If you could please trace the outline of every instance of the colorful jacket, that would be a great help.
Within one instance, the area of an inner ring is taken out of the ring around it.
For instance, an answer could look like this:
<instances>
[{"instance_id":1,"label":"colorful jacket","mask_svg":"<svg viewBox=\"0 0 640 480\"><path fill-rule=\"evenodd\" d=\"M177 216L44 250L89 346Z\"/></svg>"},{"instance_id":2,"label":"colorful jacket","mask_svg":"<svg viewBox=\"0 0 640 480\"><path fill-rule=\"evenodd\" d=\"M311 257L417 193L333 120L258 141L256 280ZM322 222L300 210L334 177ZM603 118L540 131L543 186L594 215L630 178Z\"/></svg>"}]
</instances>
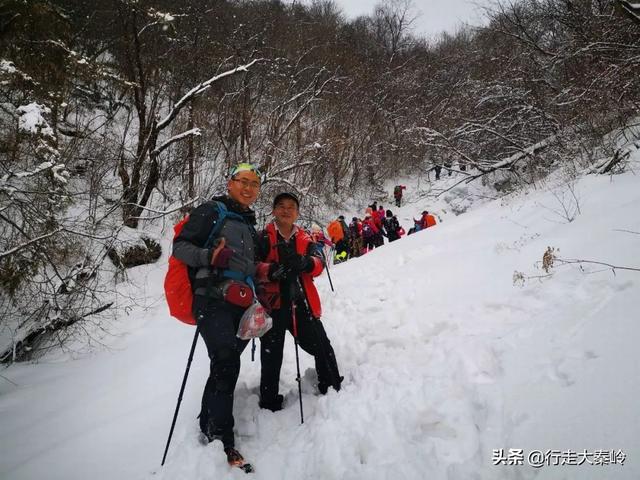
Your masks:
<instances>
[{"instance_id":1,"label":"colorful jacket","mask_svg":"<svg viewBox=\"0 0 640 480\"><path fill-rule=\"evenodd\" d=\"M280 308L280 283L268 281L268 271L271 264L279 262L279 258L277 245L278 241L278 232L274 223L269 223L261 234L262 238L266 237L268 241L268 247L263 261L258 264L256 277L261 281L259 287L258 296L265 307L269 310ZM311 254L313 262L313 269L309 272L302 272L299 276L301 285L313 317L320 318L322 312L320 298L312 278L319 276L325 267L321 259ZM294 225L295 247L296 253L303 255L310 255L314 249L313 241L309 233Z\"/></svg>"}]
</instances>

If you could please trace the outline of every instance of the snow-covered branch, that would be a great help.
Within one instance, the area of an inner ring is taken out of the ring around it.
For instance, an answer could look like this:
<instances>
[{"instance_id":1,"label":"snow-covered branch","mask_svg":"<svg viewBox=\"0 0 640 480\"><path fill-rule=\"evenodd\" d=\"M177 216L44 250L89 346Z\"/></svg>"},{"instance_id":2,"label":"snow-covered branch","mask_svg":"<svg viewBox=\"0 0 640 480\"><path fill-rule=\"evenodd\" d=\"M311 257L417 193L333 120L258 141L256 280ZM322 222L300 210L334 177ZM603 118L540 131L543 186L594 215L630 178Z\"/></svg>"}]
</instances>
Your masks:
<instances>
[{"instance_id":1,"label":"snow-covered branch","mask_svg":"<svg viewBox=\"0 0 640 480\"><path fill-rule=\"evenodd\" d=\"M493 171L513 166L517 162L522 159L535 153L540 150L545 148L555 141L557 139L557 135L553 135L535 144L525 148L511 156L503 160L496 163L492 164L489 171Z\"/></svg>"},{"instance_id":2,"label":"snow-covered branch","mask_svg":"<svg viewBox=\"0 0 640 480\"><path fill-rule=\"evenodd\" d=\"M298 185L295 184L289 180L283 177L270 176L265 183L267 182L276 183L280 183L286 185L291 189L303 195L305 195L309 187L302 188Z\"/></svg>"},{"instance_id":3,"label":"snow-covered branch","mask_svg":"<svg viewBox=\"0 0 640 480\"><path fill-rule=\"evenodd\" d=\"M297 120L303 112L307 109L310 104L318 98L323 91L325 87L328 83L334 79L332 75L324 81L320 86L314 89L313 93L298 110L292 117L287 124L287 125L283 130L278 141L287 133L290 128Z\"/></svg>"},{"instance_id":4,"label":"snow-covered branch","mask_svg":"<svg viewBox=\"0 0 640 480\"><path fill-rule=\"evenodd\" d=\"M29 171L17 172L18 173L11 172L0 177L0 188L5 184L12 178L18 178L22 179L35 176L47 170L51 170L55 167L60 167L64 168L64 165L57 164L51 161L46 161L36 166L34 170ZM59 170L55 172L59 174Z\"/></svg>"},{"instance_id":5,"label":"snow-covered branch","mask_svg":"<svg viewBox=\"0 0 640 480\"><path fill-rule=\"evenodd\" d=\"M184 203L179 206L172 209L163 211L152 209L147 207L143 207L140 205L135 205L142 209L156 214L155 216L145 217L136 217L137 219L142 220L152 220L164 217L174 212L182 210L186 207L192 205L197 201L201 200L199 196L195 198L190 200Z\"/></svg>"},{"instance_id":6,"label":"snow-covered branch","mask_svg":"<svg viewBox=\"0 0 640 480\"><path fill-rule=\"evenodd\" d=\"M0 259L16 253L19 251L43 240L49 238L63 230L63 228L58 228L58 229L36 238L32 239L25 243L17 246L9 250L0 253Z\"/></svg>"},{"instance_id":7,"label":"snow-covered branch","mask_svg":"<svg viewBox=\"0 0 640 480\"><path fill-rule=\"evenodd\" d=\"M172 144L191 136L200 136L202 131L198 128L194 128L189 130L170 138L161 145L151 152L151 156L153 157L158 155Z\"/></svg>"},{"instance_id":8,"label":"snow-covered branch","mask_svg":"<svg viewBox=\"0 0 640 480\"><path fill-rule=\"evenodd\" d=\"M305 161L307 162L296 163L282 168L274 172L269 176L269 180L273 182L274 178L289 172L296 169L304 167L313 165L316 161Z\"/></svg>"},{"instance_id":9,"label":"snow-covered branch","mask_svg":"<svg viewBox=\"0 0 640 480\"><path fill-rule=\"evenodd\" d=\"M196 96L207 90L214 83L222 79L233 75L239 72L246 72L253 65L257 62L261 61L263 59L254 59L253 61L222 73L213 77L206 81L201 83L194 87L181 98L173 107L167 116L158 123L157 130L160 131L167 127L179 113L184 106Z\"/></svg>"}]
</instances>

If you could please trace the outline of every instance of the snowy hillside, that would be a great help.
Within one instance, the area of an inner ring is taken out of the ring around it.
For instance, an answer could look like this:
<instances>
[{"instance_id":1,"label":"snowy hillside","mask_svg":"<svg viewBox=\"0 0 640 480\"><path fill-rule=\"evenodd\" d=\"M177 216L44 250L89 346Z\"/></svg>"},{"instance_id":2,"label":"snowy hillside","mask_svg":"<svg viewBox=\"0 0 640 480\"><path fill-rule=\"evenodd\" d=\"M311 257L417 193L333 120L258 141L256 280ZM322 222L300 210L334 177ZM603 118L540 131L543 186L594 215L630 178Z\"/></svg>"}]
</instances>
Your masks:
<instances>
[{"instance_id":1,"label":"snowy hillside","mask_svg":"<svg viewBox=\"0 0 640 480\"><path fill-rule=\"evenodd\" d=\"M441 224L330 269L335 291L331 292L326 274L317 280L323 303L323 320L345 378L342 392L317 396L312 358L301 352L305 424L300 426L293 343L288 336L281 381L286 408L275 414L258 408L259 359L252 363L250 347L245 351L235 399L237 446L256 468L255 479L640 479L640 372L639 272L591 264L555 264L546 272L538 267L548 246L561 259L591 260L640 269L640 178L632 172L615 176L586 176L573 185L574 198L562 183L478 206L459 216L449 215ZM126 334L111 341L111 349L74 359L52 358L37 365L17 364L3 371L0 380L0 478L16 480L135 479L192 480L247 477L227 467L221 445L199 446L196 417L208 369L205 346L199 343L166 466L159 466L194 330L168 317L161 289L167 258L153 266L136 270L132 275L152 300L152 308L133 311L121 321ZM408 229L410 217L431 206L412 198L400 213L401 224ZM571 223L564 213L567 206L579 211ZM547 457L536 461L537 450Z\"/></svg>"}]
</instances>

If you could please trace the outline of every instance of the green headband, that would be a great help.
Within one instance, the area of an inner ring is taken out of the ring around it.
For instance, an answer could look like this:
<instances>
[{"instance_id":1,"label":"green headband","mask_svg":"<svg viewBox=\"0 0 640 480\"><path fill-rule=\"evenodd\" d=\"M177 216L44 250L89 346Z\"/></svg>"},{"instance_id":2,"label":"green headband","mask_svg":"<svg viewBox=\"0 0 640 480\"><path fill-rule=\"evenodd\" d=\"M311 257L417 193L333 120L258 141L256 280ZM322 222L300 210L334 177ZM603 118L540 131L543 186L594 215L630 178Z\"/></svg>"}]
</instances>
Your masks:
<instances>
[{"instance_id":1,"label":"green headband","mask_svg":"<svg viewBox=\"0 0 640 480\"><path fill-rule=\"evenodd\" d=\"M231 171L229 176L232 178L239 173L243 171L245 171L254 172L258 177L262 177L260 172L256 167L251 164L247 163L240 163L233 167Z\"/></svg>"}]
</instances>

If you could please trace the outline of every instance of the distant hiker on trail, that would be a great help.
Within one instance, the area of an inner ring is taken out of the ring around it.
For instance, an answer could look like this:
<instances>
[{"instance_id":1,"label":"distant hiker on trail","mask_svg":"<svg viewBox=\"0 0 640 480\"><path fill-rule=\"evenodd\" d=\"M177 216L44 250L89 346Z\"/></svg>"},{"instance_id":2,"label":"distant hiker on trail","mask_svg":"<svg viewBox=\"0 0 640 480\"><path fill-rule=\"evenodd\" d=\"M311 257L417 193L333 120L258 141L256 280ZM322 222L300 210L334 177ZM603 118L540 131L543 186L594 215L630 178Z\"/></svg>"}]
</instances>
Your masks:
<instances>
[{"instance_id":1,"label":"distant hiker on trail","mask_svg":"<svg viewBox=\"0 0 640 480\"><path fill-rule=\"evenodd\" d=\"M394 193L393 191L396 207L401 207L402 200L403 194L403 190L407 187L403 185L396 185L394 188Z\"/></svg>"},{"instance_id":2,"label":"distant hiker on trail","mask_svg":"<svg viewBox=\"0 0 640 480\"><path fill-rule=\"evenodd\" d=\"M400 238L399 229L400 231L400 226L396 216L392 212L391 210L386 210L386 216L384 220L384 226L390 243Z\"/></svg>"},{"instance_id":3,"label":"distant hiker on trail","mask_svg":"<svg viewBox=\"0 0 640 480\"><path fill-rule=\"evenodd\" d=\"M313 223L311 227L311 236L313 241L316 245L317 250L322 253L324 259L328 258L328 254L327 250L330 250L334 245L330 239L326 237L321 227L317 224Z\"/></svg>"},{"instance_id":4,"label":"distant hiker on trail","mask_svg":"<svg viewBox=\"0 0 640 480\"><path fill-rule=\"evenodd\" d=\"M239 339L236 335L241 317L250 304L245 301L253 298L251 285L255 270L254 248L257 234L254 228L256 221L254 213L250 208L259 194L261 181L259 171L251 164L241 163L232 169L227 185L227 194L212 199L196 208L173 243L173 256L188 265L193 293L193 313L206 346L210 362L209 377L204 388L199 419L203 442L222 441L229 465L244 466L244 460L235 448L233 408L234 392L240 369L240 356L249 341ZM226 209L222 225L214 239L208 239L218 219L222 214L222 209Z\"/></svg>"},{"instance_id":5,"label":"distant hiker on trail","mask_svg":"<svg viewBox=\"0 0 640 480\"><path fill-rule=\"evenodd\" d=\"M442 170L442 166L438 164L437 163L434 167L435 173L435 178L436 180L440 180L441 170Z\"/></svg>"},{"instance_id":6,"label":"distant hiker on trail","mask_svg":"<svg viewBox=\"0 0 640 480\"><path fill-rule=\"evenodd\" d=\"M349 228L351 240L351 246L350 246L353 257L357 257L361 255L363 247L362 228L362 224L357 217L353 217L351 223L349 224Z\"/></svg>"},{"instance_id":7,"label":"distant hiker on trail","mask_svg":"<svg viewBox=\"0 0 640 480\"><path fill-rule=\"evenodd\" d=\"M344 254L345 260L348 254L349 247L347 238L345 230L346 226L347 225L343 226L344 221L344 217L342 215L333 221L327 226L327 230L329 235L331 239L335 244L336 256Z\"/></svg>"},{"instance_id":8,"label":"distant hiker on trail","mask_svg":"<svg viewBox=\"0 0 640 480\"><path fill-rule=\"evenodd\" d=\"M303 350L315 357L315 364L318 377L318 390L324 395L330 386L339 391L343 378L339 373L334 351L320 320L321 312L320 300L312 278L320 275L324 267L324 261L313 253L314 249L310 235L295 224L299 213L299 202L296 196L290 193L279 193L273 201L274 222L268 224L258 239L258 257L265 262L259 265L259 270L266 269L261 275L269 280L259 286L259 294L262 303L270 312L273 319L273 326L261 339L261 358L260 407L274 412L282 409L283 395L279 394L279 381L286 329L292 333Z\"/></svg>"},{"instance_id":9,"label":"distant hiker on trail","mask_svg":"<svg viewBox=\"0 0 640 480\"><path fill-rule=\"evenodd\" d=\"M344 242L340 249L338 253L341 257L341 261L346 261L351 255L351 233L347 224L344 219L344 215L340 215L338 218L338 222L340 222L340 226L344 235L342 241ZM338 250L337 246L335 250Z\"/></svg>"},{"instance_id":10,"label":"distant hiker on trail","mask_svg":"<svg viewBox=\"0 0 640 480\"><path fill-rule=\"evenodd\" d=\"M418 221L420 226L420 230L428 228L433 226L436 225L436 220L434 216L427 211L426 210L422 212L422 215L419 221Z\"/></svg>"},{"instance_id":11,"label":"distant hiker on trail","mask_svg":"<svg viewBox=\"0 0 640 480\"><path fill-rule=\"evenodd\" d=\"M414 217L414 226L409 230L408 235L410 235L426 228L432 227L437 224L435 216L431 214L426 210L422 212L421 216L417 221Z\"/></svg>"},{"instance_id":12,"label":"distant hiker on trail","mask_svg":"<svg viewBox=\"0 0 640 480\"><path fill-rule=\"evenodd\" d=\"M384 207L380 206L378 210L373 210L372 217L374 223L377 229L375 236L374 242L376 247L384 246L384 236L386 236L386 231L384 230L384 226L383 222L385 215Z\"/></svg>"},{"instance_id":13,"label":"distant hiker on trail","mask_svg":"<svg viewBox=\"0 0 640 480\"><path fill-rule=\"evenodd\" d=\"M344 215L339 215L338 220L343 230L345 240L346 239L348 243L350 239L350 232L347 223L346 223Z\"/></svg>"},{"instance_id":14,"label":"distant hiker on trail","mask_svg":"<svg viewBox=\"0 0 640 480\"><path fill-rule=\"evenodd\" d=\"M365 253L375 248L376 248L376 238L379 233L379 231L375 223L370 215L366 215L362 223L362 233L364 245L364 249L363 252Z\"/></svg>"}]
</instances>

